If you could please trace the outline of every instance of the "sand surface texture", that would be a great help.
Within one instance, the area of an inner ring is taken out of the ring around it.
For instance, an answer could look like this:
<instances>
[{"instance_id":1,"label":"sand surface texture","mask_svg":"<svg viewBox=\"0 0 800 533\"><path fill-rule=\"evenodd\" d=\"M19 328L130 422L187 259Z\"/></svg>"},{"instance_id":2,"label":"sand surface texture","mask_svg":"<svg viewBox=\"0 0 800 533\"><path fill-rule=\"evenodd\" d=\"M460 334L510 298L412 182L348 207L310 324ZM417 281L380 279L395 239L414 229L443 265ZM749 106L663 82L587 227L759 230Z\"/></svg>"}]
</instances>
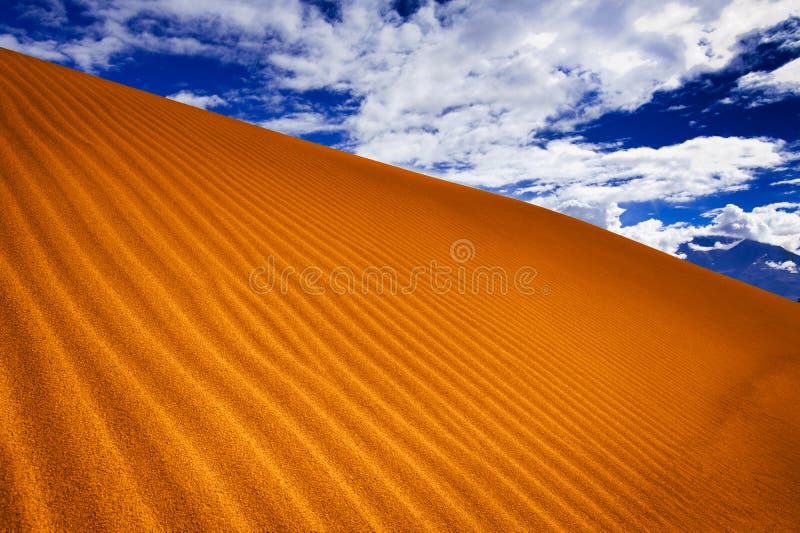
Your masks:
<instances>
[{"instance_id":1,"label":"sand surface texture","mask_svg":"<svg viewBox=\"0 0 800 533\"><path fill-rule=\"evenodd\" d=\"M0 529L225 530L496 530L648 528L652 530L791 529L800 525L800 305L693 266L595 227L537 207L338 152L18 54L0 51ZM424 274L411 294L365 291L360 277L352 294L337 294L325 282L331 270L392 266L405 286L413 269L434 262L455 272L493 265L512 275L525 265L536 269L532 296L510 287L508 294L435 288ZM302 288L295 273L285 290L260 295L249 287L250 273L272 257L278 268L315 266L323 276Z\"/></svg>"}]
</instances>

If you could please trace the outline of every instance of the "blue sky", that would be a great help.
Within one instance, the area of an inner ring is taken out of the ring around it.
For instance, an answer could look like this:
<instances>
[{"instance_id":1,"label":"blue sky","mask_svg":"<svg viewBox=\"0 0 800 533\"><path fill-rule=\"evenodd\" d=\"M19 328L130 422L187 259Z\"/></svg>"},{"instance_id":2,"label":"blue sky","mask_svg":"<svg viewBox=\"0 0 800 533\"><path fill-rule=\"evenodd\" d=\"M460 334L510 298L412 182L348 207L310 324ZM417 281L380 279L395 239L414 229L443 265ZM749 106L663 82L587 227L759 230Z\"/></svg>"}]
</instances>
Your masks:
<instances>
[{"instance_id":1,"label":"blue sky","mask_svg":"<svg viewBox=\"0 0 800 533\"><path fill-rule=\"evenodd\" d=\"M800 253L800 0L667 2L606 1L492 2L450 0L446 2L333 1L180 0L39 1L5 2L0 7L0 45L207 109L372 158L516 198L570 214L671 253L697 235L719 235L760 240Z\"/></svg>"}]
</instances>

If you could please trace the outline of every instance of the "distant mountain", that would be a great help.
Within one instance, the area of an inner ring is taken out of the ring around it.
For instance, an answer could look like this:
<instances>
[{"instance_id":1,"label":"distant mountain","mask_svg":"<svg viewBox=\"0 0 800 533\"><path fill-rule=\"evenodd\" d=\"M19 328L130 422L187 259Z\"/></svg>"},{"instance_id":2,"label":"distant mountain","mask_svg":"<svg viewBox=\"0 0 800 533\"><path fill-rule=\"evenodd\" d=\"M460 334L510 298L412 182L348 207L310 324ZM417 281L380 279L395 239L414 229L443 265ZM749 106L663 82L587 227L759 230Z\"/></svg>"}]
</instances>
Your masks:
<instances>
[{"instance_id":1,"label":"distant mountain","mask_svg":"<svg viewBox=\"0 0 800 533\"><path fill-rule=\"evenodd\" d=\"M800 256L778 246L747 239L742 240L723 236L697 237L679 247L678 254L683 255L690 262L793 300L800 298Z\"/></svg>"}]
</instances>

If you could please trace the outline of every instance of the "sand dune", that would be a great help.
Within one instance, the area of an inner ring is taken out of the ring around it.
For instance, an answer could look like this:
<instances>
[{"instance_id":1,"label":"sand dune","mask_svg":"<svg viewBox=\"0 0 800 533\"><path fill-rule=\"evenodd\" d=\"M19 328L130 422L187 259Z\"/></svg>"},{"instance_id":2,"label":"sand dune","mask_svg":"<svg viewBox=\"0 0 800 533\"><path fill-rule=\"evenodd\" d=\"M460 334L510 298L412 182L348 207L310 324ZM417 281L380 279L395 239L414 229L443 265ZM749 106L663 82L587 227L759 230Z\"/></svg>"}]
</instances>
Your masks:
<instances>
[{"instance_id":1,"label":"sand dune","mask_svg":"<svg viewBox=\"0 0 800 533\"><path fill-rule=\"evenodd\" d=\"M2 529L421 530L655 529L793 529L800 518L800 306L554 212L335 151L0 49L0 521ZM253 272L273 257L277 268L316 266L324 281L337 266L359 273L370 266L392 266L405 287L415 266L436 262L453 270L495 266L511 274L533 266L532 295L513 288L505 294L433 287L426 273L410 294L379 293L358 277L352 294L314 293L321 279L299 286L299 274L265 295L266 277L251 288Z\"/></svg>"}]
</instances>

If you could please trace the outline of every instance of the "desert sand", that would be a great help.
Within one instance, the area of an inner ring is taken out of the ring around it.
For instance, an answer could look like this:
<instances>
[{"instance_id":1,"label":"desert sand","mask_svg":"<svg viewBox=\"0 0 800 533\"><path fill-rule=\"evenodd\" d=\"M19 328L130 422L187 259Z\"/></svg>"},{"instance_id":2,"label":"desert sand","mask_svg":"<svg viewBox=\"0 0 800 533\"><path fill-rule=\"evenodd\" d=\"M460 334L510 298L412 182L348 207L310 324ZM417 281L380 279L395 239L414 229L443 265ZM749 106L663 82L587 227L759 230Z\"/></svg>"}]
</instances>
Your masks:
<instances>
[{"instance_id":1,"label":"desert sand","mask_svg":"<svg viewBox=\"0 0 800 533\"><path fill-rule=\"evenodd\" d=\"M800 305L718 275L580 221L528 204L359 158L2 49L0 54L0 530L479 530L512 531L551 529L788 530L800 526ZM265 294L251 288L250 275L271 257L282 267L331 269L392 266L406 283L413 268L434 261L453 267L497 266L511 273L526 265L536 268L535 293L437 290L423 280L410 294L370 291L314 294L296 284ZM450 256L451 243L467 239L467 256Z\"/></svg>"}]
</instances>

